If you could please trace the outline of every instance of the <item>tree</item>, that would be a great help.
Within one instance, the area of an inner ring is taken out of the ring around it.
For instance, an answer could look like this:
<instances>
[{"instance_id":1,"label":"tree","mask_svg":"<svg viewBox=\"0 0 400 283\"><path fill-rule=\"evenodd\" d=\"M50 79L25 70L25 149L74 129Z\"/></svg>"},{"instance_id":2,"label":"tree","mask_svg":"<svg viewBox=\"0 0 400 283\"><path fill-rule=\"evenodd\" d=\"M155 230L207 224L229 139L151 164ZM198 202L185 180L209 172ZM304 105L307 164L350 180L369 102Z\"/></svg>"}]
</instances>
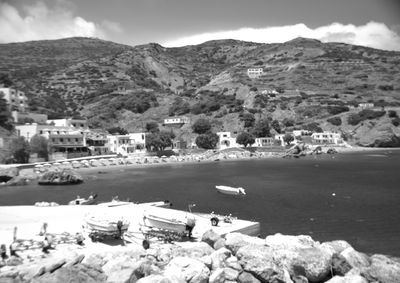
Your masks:
<instances>
[{"instance_id":1,"label":"tree","mask_svg":"<svg viewBox=\"0 0 400 283\"><path fill-rule=\"evenodd\" d=\"M304 129L312 132L321 133L323 132L323 130L319 125L317 122L313 122L304 126Z\"/></svg>"},{"instance_id":2,"label":"tree","mask_svg":"<svg viewBox=\"0 0 400 283\"><path fill-rule=\"evenodd\" d=\"M332 125L339 126L342 124L342 121L340 117L333 117L328 119L327 118L327 122L331 123Z\"/></svg>"},{"instance_id":3,"label":"tree","mask_svg":"<svg viewBox=\"0 0 400 283\"><path fill-rule=\"evenodd\" d=\"M200 134L204 134L210 131L212 126L211 125L210 121L206 119L202 118L199 118L192 126L193 132L202 135Z\"/></svg>"},{"instance_id":4,"label":"tree","mask_svg":"<svg viewBox=\"0 0 400 283\"><path fill-rule=\"evenodd\" d=\"M291 134L287 133L283 136L283 141L288 145L290 145L291 142L294 141L294 138Z\"/></svg>"},{"instance_id":5,"label":"tree","mask_svg":"<svg viewBox=\"0 0 400 283\"><path fill-rule=\"evenodd\" d=\"M197 137L195 141L197 146L200 148L207 149L215 149L217 144L218 144L219 138L219 137L217 134L213 133L205 133L207 134L202 134Z\"/></svg>"},{"instance_id":6,"label":"tree","mask_svg":"<svg viewBox=\"0 0 400 283\"><path fill-rule=\"evenodd\" d=\"M16 137L18 138L14 138L10 144L10 152L11 152L14 163L28 163L29 161L29 152L30 154L29 144L25 139L24 137Z\"/></svg>"},{"instance_id":7,"label":"tree","mask_svg":"<svg viewBox=\"0 0 400 283\"><path fill-rule=\"evenodd\" d=\"M161 142L161 150L163 150L167 147L168 147L172 146L173 142L174 137L175 139L175 134L171 131L172 132L168 132L164 131L159 134L159 138Z\"/></svg>"},{"instance_id":8,"label":"tree","mask_svg":"<svg viewBox=\"0 0 400 283\"><path fill-rule=\"evenodd\" d=\"M46 138L42 136L38 135L34 135L31 139L30 144L30 151L33 153L37 153L37 154L39 158L44 158L47 162L48 158L48 142Z\"/></svg>"},{"instance_id":9,"label":"tree","mask_svg":"<svg viewBox=\"0 0 400 283\"><path fill-rule=\"evenodd\" d=\"M271 124L271 127L279 134L281 133L281 129L280 124L278 120L273 120Z\"/></svg>"},{"instance_id":10,"label":"tree","mask_svg":"<svg viewBox=\"0 0 400 283\"><path fill-rule=\"evenodd\" d=\"M125 129L121 127L117 126L118 127L112 127L106 130L111 134L113 135L117 134L120 135L124 135L128 134L128 131Z\"/></svg>"},{"instance_id":11,"label":"tree","mask_svg":"<svg viewBox=\"0 0 400 283\"><path fill-rule=\"evenodd\" d=\"M3 94L0 91L0 126L1 126L7 129L12 129L12 127L10 123L11 114L9 110L8 109L7 101L4 98Z\"/></svg>"},{"instance_id":12,"label":"tree","mask_svg":"<svg viewBox=\"0 0 400 283\"><path fill-rule=\"evenodd\" d=\"M254 127L252 132L255 137L257 138L262 137L266 137L270 136L270 127L269 122L267 118L263 118L263 119L258 120Z\"/></svg>"},{"instance_id":13,"label":"tree","mask_svg":"<svg viewBox=\"0 0 400 283\"><path fill-rule=\"evenodd\" d=\"M254 115L250 113L244 113L242 117L241 118L241 119L244 123L244 127L247 128L252 127L254 125L255 119Z\"/></svg>"},{"instance_id":14,"label":"tree","mask_svg":"<svg viewBox=\"0 0 400 283\"><path fill-rule=\"evenodd\" d=\"M147 132L154 133L160 132L158 123L152 121L147 123L146 124L146 128Z\"/></svg>"},{"instance_id":15,"label":"tree","mask_svg":"<svg viewBox=\"0 0 400 283\"><path fill-rule=\"evenodd\" d=\"M255 139L254 136L246 132L242 132L237 136L236 141L237 143L243 145L245 147L247 147L247 145L251 145L255 143Z\"/></svg>"}]
</instances>

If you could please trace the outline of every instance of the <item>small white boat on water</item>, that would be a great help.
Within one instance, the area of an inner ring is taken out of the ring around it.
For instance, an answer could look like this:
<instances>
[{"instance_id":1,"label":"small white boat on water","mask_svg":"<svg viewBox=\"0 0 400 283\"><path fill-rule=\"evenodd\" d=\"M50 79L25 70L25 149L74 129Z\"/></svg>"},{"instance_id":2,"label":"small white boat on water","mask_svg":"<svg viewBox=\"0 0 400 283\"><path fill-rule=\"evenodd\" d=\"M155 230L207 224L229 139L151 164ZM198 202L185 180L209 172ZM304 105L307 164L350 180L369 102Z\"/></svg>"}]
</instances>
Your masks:
<instances>
[{"instance_id":1,"label":"small white boat on water","mask_svg":"<svg viewBox=\"0 0 400 283\"><path fill-rule=\"evenodd\" d=\"M190 213L182 211L170 209L155 207L150 207L143 212L143 225L149 228L153 228L167 231L179 234L186 234L190 235L196 223L196 219L194 215Z\"/></svg>"},{"instance_id":2,"label":"small white boat on water","mask_svg":"<svg viewBox=\"0 0 400 283\"><path fill-rule=\"evenodd\" d=\"M224 194L233 195L246 195L244 188L240 187L233 187L222 185L217 185L216 188L217 191Z\"/></svg>"}]
</instances>

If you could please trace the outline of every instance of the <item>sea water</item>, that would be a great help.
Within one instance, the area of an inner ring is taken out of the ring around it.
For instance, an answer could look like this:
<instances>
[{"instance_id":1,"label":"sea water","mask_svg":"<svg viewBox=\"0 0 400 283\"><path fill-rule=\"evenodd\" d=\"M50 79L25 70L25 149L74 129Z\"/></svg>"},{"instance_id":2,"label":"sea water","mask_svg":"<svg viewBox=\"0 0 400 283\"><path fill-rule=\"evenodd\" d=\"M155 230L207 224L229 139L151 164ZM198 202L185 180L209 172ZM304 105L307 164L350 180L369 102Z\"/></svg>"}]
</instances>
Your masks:
<instances>
[{"instance_id":1,"label":"sea water","mask_svg":"<svg viewBox=\"0 0 400 283\"><path fill-rule=\"evenodd\" d=\"M135 202L145 202L168 200L172 202L174 208L187 210L189 204L196 204L191 210L207 213L229 214L242 219L258 221L261 225L260 237L277 233L296 235L303 234L312 236L314 240L327 241L340 239L348 241L355 249L368 253L379 253L400 256L400 151L388 151L366 152L312 156L296 159L263 159L189 164L176 163L155 167L144 166L139 168L125 167L106 171L101 167L89 173L83 173L85 180L84 184L71 186L40 186L33 184L27 186L0 188L0 205L30 205L40 201L56 202L62 204L66 204L77 196L86 197L91 193L98 193L98 201L110 201L113 196L119 196L120 200L129 199ZM245 188L247 196L231 196L218 193L215 189L216 185L240 186Z\"/></svg>"}]
</instances>

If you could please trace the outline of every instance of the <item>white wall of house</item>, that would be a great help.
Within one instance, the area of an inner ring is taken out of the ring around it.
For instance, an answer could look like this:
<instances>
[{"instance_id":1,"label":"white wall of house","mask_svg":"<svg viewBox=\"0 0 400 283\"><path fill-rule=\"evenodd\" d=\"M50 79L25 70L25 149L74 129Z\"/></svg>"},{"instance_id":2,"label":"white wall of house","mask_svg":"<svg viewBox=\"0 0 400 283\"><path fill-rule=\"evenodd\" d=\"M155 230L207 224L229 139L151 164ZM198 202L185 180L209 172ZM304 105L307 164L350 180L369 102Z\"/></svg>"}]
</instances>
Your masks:
<instances>
[{"instance_id":1,"label":"white wall of house","mask_svg":"<svg viewBox=\"0 0 400 283\"><path fill-rule=\"evenodd\" d=\"M79 119L54 119L50 120L47 120L47 124L52 124L56 126L65 127L81 128L86 129L88 128L88 125L87 120Z\"/></svg>"},{"instance_id":2,"label":"white wall of house","mask_svg":"<svg viewBox=\"0 0 400 283\"><path fill-rule=\"evenodd\" d=\"M185 124L189 123L189 118L183 116L181 117L173 117L164 119L164 125L170 125L181 124Z\"/></svg>"},{"instance_id":3,"label":"white wall of house","mask_svg":"<svg viewBox=\"0 0 400 283\"><path fill-rule=\"evenodd\" d=\"M344 142L344 141L341 136L341 134L332 132L325 132L321 133L313 133L311 136L313 140L315 143L328 144L343 144Z\"/></svg>"},{"instance_id":4,"label":"white wall of house","mask_svg":"<svg viewBox=\"0 0 400 283\"><path fill-rule=\"evenodd\" d=\"M237 144L236 141L236 137L233 137L231 133L232 132L217 132L217 134L219 137L218 148L221 149L232 148L237 147L241 147L241 145Z\"/></svg>"},{"instance_id":5,"label":"white wall of house","mask_svg":"<svg viewBox=\"0 0 400 283\"><path fill-rule=\"evenodd\" d=\"M0 88L0 93L3 93L4 98L7 102L11 110L17 110L23 112L25 112L28 106L27 103L27 99L24 92L18 90L13 88Z\"/></svg>"}]
</instances>

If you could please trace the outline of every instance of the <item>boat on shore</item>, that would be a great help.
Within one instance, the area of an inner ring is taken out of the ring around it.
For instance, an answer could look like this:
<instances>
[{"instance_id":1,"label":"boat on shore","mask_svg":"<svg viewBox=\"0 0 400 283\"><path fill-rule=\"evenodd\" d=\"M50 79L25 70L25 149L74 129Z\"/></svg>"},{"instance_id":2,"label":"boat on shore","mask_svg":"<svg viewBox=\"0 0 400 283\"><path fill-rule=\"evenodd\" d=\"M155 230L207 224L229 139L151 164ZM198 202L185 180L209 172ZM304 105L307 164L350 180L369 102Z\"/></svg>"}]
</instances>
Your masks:
<instances>
[{"instance_id":1,"label":"boat on shore","mask_svg":"<svg viewBox=\"0 0 400 283\"><path fill-rule=\"evenodd\" d=\"M162 230L183 235L187 235L190 236L196 222L195 216L191 213L186 212L182 211L163 208L156 207L152 207L143 211L143 223L145 227L149 228Z\"/></svg>"},{"instance_id":2,"label":"boat on shore","mask_svg":"<svg viewBox=\"0 0 400 283\"><path fill-rule=\"evenodd\" d=\"M222 185L217 185L216 188L217 191L223 194L232 195L246 195L244 188L240 187L233 187Z\"/></svg>"},{"instance_id":3,"label":"boat on shore","mask_svg":"<svg viewBox=\"0 0 400 283\"><path fill-rule=\"evenodd\" d=\"M123 235L128 230L129 226L129 222L121 218L115 219L111 219L108 217L102 216L104 217L96 216L87 216L85 219L86 224L85 228L89 235L92 240L98 240L103 239L107 237L117 238L121 238Z\"/></svg>"}]
</instances>

